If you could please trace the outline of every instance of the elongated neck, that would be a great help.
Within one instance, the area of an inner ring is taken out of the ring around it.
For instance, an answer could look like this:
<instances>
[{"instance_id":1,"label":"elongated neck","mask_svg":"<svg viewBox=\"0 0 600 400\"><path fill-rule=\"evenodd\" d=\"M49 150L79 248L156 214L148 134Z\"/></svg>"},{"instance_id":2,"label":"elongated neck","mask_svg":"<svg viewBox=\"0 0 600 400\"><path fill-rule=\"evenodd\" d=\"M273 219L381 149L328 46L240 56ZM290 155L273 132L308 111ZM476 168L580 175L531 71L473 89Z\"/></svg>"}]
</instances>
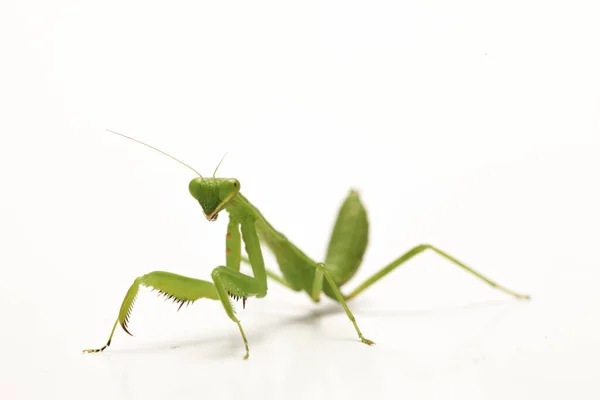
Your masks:
<instances>
[{"instance_id":1,"label":"elongated neck","mask_svg":"<svg viewBox=\"0 0 600 400\"><path fill-rule=\"evenodd\" d=\"M225 207L226 211L231 215L231 217L240 221L251 220L256 222L260 231L266 229L276 231L268 222L262 214L251 202L240 193L238 193Z\"/></svg>"}]
</instances>

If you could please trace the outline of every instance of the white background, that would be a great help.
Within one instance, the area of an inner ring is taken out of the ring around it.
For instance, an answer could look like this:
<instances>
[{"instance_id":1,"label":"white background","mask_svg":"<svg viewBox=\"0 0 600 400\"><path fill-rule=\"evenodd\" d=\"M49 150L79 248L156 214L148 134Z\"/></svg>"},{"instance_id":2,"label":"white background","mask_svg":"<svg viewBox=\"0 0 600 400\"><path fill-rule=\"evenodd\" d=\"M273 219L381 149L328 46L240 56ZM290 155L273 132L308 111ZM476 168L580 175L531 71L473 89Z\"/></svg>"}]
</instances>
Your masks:
<instances>
[{"instance_id":1,"label":"white background","mask_svg":"<svg viewBox=\"0 0 600 400\"><path fill-rule=\"evenodd\" d=\"M101 2L4 0L0 6L0 246L0 399L202 399L215 398L532 399L599 399L600 297L599 227L600 71L598 13L589 2L505 1L367 1ZM250 360L243 361L242 338L217 301L200 301L180 311L144 290L135 306L130 326L133 338L118 330L111 347L102 354L83 355L81 349L104 345L126 291L135 277L157 269L205 279L224 261L225 212L216 223L208 223L186 188L194 173L157 153L104 131L108 128L132 135L179 157L209 176L224 153L229 152L217 175L239 178L243 193L290 239L316 259L322 259L337 208L351 186L359 189L371 219L370 244L364 264L346 291L416 244L429 241L506 286L533 295L531 303L516 301L480 282L434 254L422 254L350 303L364 334L378 344L370 348L360 343L341 308L327 299L318 304L272 283L267 297L237 308L251 346Z\"/></svg>"}]
</instances>

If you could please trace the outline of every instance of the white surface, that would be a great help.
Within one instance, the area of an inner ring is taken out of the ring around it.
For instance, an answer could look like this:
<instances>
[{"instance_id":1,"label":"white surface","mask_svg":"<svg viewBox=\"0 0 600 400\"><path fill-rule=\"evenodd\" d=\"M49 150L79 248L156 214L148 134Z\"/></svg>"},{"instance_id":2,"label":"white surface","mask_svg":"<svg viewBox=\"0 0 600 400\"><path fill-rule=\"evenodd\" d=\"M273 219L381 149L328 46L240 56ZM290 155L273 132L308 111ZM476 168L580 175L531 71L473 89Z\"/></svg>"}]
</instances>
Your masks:
<instances>
[{"instance_id":1,"label":"white surface","mask_svg":"<svg viewBox=\"0 0 600 400\"><path fill-rule=\"evenodd\" d=\"M0 7L1 236L0 329L0 399L374 398L379 399L597 399L600 349L599 194L598 181L600 78L598 14L588 2L307 2L136 2L4 1ZM133 312L130 338L119 329L105 354L83 355L80 350L104 344L125 292L135 277L157 269L208 279L213 268L224 263L225 214L215 223L208 223L186 189L194 174L161 155L103 131L109 127L167 150L209 175L223 154L229 152L218 174L239 178L244 192L275 226L316 259L323 256L336 209L350 187L359 188L371 218L371 243L364 262L350 289L411 246L430 241L508 287L532 294L532 303L517 302L483 284L434 254L423 254L349 303L364 333L378 344L370 348L358 342L348 318L330 300L314 306L305 295L287 291L273 283L265 300L250 299L240 315L251 345L251 359L242 362L243 346L237 330L216 302L201 301L181 311L144 291Z\"/></svg>"}]
</instances>

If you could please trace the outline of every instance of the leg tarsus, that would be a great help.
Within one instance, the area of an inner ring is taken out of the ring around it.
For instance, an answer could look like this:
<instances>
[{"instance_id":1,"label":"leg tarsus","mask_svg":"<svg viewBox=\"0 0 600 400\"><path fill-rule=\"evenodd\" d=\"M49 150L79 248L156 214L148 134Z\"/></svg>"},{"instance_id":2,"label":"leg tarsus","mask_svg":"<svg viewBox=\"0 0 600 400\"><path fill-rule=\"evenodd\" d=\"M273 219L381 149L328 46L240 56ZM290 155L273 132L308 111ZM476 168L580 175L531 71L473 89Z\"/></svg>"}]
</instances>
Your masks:
<instances>
[{"instance_id":1,"label":"leg tarsus","mask_svg":"<svg viewBox=\"0 0 600 400\"><path fill-rule=\"evenodd\" d=\"M236 323L237 323L238 327L243 338L246 352L244 357L242 358L246 361L249 357L249 347L248 342L242 327L240 321L239 323L239 319Z\"/></svg>"},{"instance_id":2,"label":"leg tarsus","mask_svg":"<svg viewBox=\"0 0 600 400\"><path fill-rule=\"evenodd\" d=\"M117 319L112 329L111 333L107 342L104 346L98 349L85 349L84 348L83 353L94 353L103 352L106 348L110 346L116 327L119 321L119 319Z\"/></svg>"}]
</instances>

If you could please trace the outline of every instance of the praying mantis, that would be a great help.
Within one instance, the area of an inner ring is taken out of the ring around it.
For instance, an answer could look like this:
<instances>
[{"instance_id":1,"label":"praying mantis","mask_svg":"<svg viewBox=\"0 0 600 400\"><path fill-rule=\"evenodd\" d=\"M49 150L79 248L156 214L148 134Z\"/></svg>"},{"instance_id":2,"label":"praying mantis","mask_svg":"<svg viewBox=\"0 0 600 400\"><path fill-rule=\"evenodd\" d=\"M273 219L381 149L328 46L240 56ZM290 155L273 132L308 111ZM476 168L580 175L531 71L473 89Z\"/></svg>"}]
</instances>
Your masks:
<instances>
[{"instance_id":1,"label":"praying mantis","mask_svg":"<svg viewBox=\"0 0 600 400\"><path fill-rule=\"evenodd\" d=\"M375 343L364 336L347 304L352 299L415 256L427 250L432 251L496 289L522 300L530 299L528 295L518 293L498 284L435 246L428 244L417 245L375 273L346 296L339 289L354 276L361 264L368 242L369 223L366 211L356 190L351 190L339 208L324 261L320 262L313 260L297 247L284 235L275 229L263 215L240 191L240 182L235 178L215 178L220 162L212 178L206 178L186 163L150 145L120 133L108 131L148 147L169 157L193 171L198 176L191 180L188 188L191 195L200 205L207 220L215 222L220 212L225 211L229 214L226 237L226 265L217 266L211 273L212 281L201 280L164 271L155 271L136 278L125 296L107 342L102 348L82 350L86 353L102 352L109 347L118 323L129 336L128 323L140 286L149 287L182 306L203 298L220 301L228 317L237 325L245 347L244 360L249 358L249 347L247 337L229 299L242 300L244 308L248 297L262 298L267 295L269 278L296 292L304 291L315 302L319 302L322 293L340 304L352 324L361 342L371 346ZM275 256L281 275L266 269L260 245L266 246ZM241 262L249 264L253 273L253 277L240 272ZM242 255L242 241L244 245L247 257Z\"/></svg>"}]
</instances>

